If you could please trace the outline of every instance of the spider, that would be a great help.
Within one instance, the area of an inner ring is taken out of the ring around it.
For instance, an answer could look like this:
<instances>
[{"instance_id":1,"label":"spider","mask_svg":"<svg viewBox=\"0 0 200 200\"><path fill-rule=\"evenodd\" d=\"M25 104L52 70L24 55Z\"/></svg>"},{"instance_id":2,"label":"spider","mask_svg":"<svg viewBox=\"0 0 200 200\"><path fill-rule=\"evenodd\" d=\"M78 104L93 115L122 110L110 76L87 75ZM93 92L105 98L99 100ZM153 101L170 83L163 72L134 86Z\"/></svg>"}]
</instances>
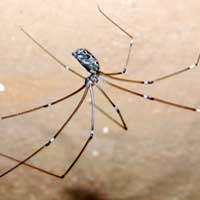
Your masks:
<instances>
[{"instance_id":1,"label":"spider","mask_svg":"<svg viewBox=\"0 0 200 200\"><path fill-rule=\"evenodd\" d=\"M98 11L107 21L111 23L128 37L130 38L130 42L124 68L118 72L104 72L100 70L100 65L97 59L85 48L81 48L72 53L73 57L91 74L87 77L85 77L68 66L66 65L56 57L42 45L31 35L20 26L21 31L41 49L53 59L60 65L75 75L81 78L84 82L82 86L70 94L51 102L51 103L40 106L21 112L1 117L2 120L22 115L38 110L52 106L61 102L75 95L84 90L83 94L79 102L65 122L60 128L54 135L51 139L50 139L43 145L28 156L23 160L19 160L13 157L0 153L0 155L11 160L15 161L17 164L11 168L1 174L0 175L1 178L11 172L21 165L25 165L32 168L49 175L59 178L64 178L70 171L79 159L89 143L92 139L94 135L94 122L95 108L101 112L105 115L115 123L125 130L128 129L125 121L119 109L112 100L109 96L104 90L98 83L100 79L105 83L113 87L123 91L142 98L146 100L153 101L165 104L182 109L196 112L200 112L200 108L196 108L188 106L183 105L148 95L132 90L126 88L113 83L107 79L113 79L117 81L127 82L139 84L150 85L163 80L177 75L197 67L200 61L200 54L198 57L196 62L190 66L175 72L158 78L153 80L134 80L116 77L120 75L126 74L126 70L129 63L131 52L133 45L133 36L124 29L119 25L112 19L97 5ZM37 154L49 146L55 141L72 118L76 113L81 106L85 99L89 90L91 98L91 127L88 139L87 139L82 148L74 160L71 164L62 175L59 175L35 166L27 163L27 162ZM118 115L120 121L116 120L95 104L94 93L93 89L95 86L98 89L113 107Z\"/></svg>"}]
</instances>

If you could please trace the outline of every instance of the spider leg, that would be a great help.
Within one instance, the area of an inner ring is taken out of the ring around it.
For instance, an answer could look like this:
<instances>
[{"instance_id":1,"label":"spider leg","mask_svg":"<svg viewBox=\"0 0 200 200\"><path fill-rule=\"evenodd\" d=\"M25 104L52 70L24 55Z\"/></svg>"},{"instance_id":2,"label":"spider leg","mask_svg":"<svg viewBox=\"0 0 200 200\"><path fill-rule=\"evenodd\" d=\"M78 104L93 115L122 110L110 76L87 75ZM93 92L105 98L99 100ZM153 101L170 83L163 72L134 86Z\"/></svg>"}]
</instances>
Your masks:
<instances>
[{"instance_id":1,"label":"spider leg","mask_svg":"<svg viewBox=\"0 0 200 200\"><path fill-rule=\"evenodd\" d=\"M100 72L100 74L109 78L112 79L119 81L126 82L134 83L143 84L147 85L152 84L156 82L162 81L163 80L180 74L187 71L194 69L198 66L200 59L200 53L197 59L196 63L195 63L190 66L180 70L161 77L151 80L144 80L146 81L140 80L135 80L122 78L114 77L110 74L104 73L105 72Z\"/></svg>"},{"instance_id":2,"label":"spider leg","mask_svg":"<svg viewBox=\"0 0 200 200\"><path fill-rule=\"evenodd\" d=\"M83 76L77 72L66 65L55 56L49 51L41 44L35 39L34 39L32 35L30 35L27 31L26 32L24 28L20 27L20 30L30 39L47 54L59 64L69 71L76 75L76 76L80 76L79 77L84 79L84 76Z\"/></svg>"},{"instance_id":3,"label":"spider leg","mask_svg":"<svg viewBox=\"0 0 200 200\"><path fill-rule=\"evenodd\" d=\"M116 124L120 127L124 129L123 125L119 122L116 120L104 110L99 106L96 104L95 103L95 108L104 115Z\"/></svg>"},{"instance_id":4,"label":"spider leg","mask_svg":"<svg viewBox=\"0 0 200 200\"><path fill-rule=\"evenodd\" d=\"M94 133L94 96L93 89L91 86L90 90L92 102L92 116L91 125L92 123L91 129L90 136L83 147L80 152L76 158L70 166L65 172L63 175L58 175L56 174L43 169L35 166L28 163L23 162L17 159L2 153L0 153L0 157L1 156L3 157L19 163L21 163L26 166L39 171L49 175L53 176L57 178L64 178L67 174L72 168L78 160L88 144L92 138Z\"/></svg>"},{"instance_id":5,"label":"spider leg","mask_svg":"<svg viewBox=\"0 0 200 200\"><path fill-rule=\"evenodd\" d=\"M85 91L81 99L78 104L75 108L71 114L65 122L61 127L48 142L43 145L34 152L27 157L22 161L16 165L5 172L1 174L0 173L0 178L11 172L21 165L28 161L29 160L34 156L40 152L44 149L52 144L52 142L54 142L60 134L61 132L64 128L69 122L78 110L82 104L85 99L86 96L88 91L88 87L86 87Z\"/></svg>"},{"instance_id":6,"label":"spider leg","mask_svg":"<svg viewBox=\"0 0 200 200\"><path fill-rule=\"evenodd\" d=\"M92 87L91 85L89 86L91 98L91 125L90 134L87 140L79 153L76 157L75 159L65 172L63 174L61 177L62 178L64 178L70 171L79 159L86 148L91 140L93 139L94 131L94 110L95 106L94 99L94 92Z\"/></svg>"},{"instance_id":7,"label":"spider leg","mask_svg":"<svg viewBox=\"0 0 200 200\"><path fill-rule=\"evenodd\" d=\"M41 172L55 177L60 178L60 176L58 175L43 169L36 166L32 165L28 163L24 163L22 164L33 169L37 170ZM15 158L2 153L0 153L0 157L1 156L10 160L14 161L18 163L19 163L23 162Z\"/></svg>"},{"instance_id":8,"label":"spider leg","mask_svg":"<svg viewBox=\"0 0 200 200\"><path fill-rule=\"evenodd\" d=\"M107 84L118 89L134 95L137 96L144 98L146 100L154 101L157 102L173 106L179 108L188 110L196 112L200 112L200 108L196 108L188 106L183 105L169 101L165 100L155 97L143 94L136 91L131 90L120 86L112 83L106 80L104 80Z\"/></svg>"},{"instance_id":9,"label":"spider leg","mask_svg":"<svg viewBox=\"0 0 200 200\"><path fill-rule=\"evenodd\" d=\"M116 27L129 37L130 39L129 47L127 57L125 63L125 65L122 71L118 72L114 72L106 73L108 75L118 75L126 73L127 67L129 63L131 53L133 44L133 36L124 29L117 23L106 14L101 8L99 4L97 4L98 11L110 22Z\"/></svg>"},{"instance_id":10,"label":"spider leg","mask_svg":"<svg viewBox=\"0 0 200 200\"><path fill-rule=\"evenodd\" d=\"M110 103L113 107L119 116L122 123L122 124L115 120L104 111L99 107L96 105L97 109L105 115L110 119L121 127L125 130L127 130L128 129L124 119L119 109L114 103L111 99L101 87L97 84L96 86L105 97Z\"/></svg>"},{"instance_id":11,"label":"spider leg","mask_svg":"<svg viewBox=\"0 0 200 200\"><path fill-rule=\"evenodd\" d=\"M13 114L1 117L2 120L5 119L14 117L25 114L35 111L40 109L49 107L54 105L60 102L65 100L70 97L78 93L85 88L85 84L82 86L81 87L70 94L61 98L58 99L54 101L47 104L45 104L41 106L36 107L28 110Z\"/></svg>"}]
</instances>

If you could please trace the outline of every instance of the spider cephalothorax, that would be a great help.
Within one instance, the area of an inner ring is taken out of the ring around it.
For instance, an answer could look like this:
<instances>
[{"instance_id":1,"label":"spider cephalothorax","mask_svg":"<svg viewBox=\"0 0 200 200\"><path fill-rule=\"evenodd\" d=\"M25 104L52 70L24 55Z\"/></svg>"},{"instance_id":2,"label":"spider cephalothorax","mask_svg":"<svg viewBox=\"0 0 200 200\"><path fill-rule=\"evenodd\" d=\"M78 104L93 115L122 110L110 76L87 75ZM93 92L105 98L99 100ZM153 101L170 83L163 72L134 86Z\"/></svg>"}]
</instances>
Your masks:
<instances>
[{"instance_id":1,"label":"spider cephalothorax","mask_svg":"<svg viewBox=\"0 0 200 200\"><path fill-rule=\"evenodd\" d=\"M99 79L99 75L97 74L91 74L89 77L85 78L85 81L86 85L91 85L92 86L96 84L97 82L98 84Z\"/></svg>"},{"instance_id":2,"label":"spider cephalothorax","mask_svg":"<svg viewBox=\"0 0 200 200\"><path fill-rule=\"evenodd\" d=\"M79 62L87 71L93 74L95 74L99 73L99 63L97 59L87 50L83 48L81 48L71 54L79 61Z\"/></svg>"}]
</instances>

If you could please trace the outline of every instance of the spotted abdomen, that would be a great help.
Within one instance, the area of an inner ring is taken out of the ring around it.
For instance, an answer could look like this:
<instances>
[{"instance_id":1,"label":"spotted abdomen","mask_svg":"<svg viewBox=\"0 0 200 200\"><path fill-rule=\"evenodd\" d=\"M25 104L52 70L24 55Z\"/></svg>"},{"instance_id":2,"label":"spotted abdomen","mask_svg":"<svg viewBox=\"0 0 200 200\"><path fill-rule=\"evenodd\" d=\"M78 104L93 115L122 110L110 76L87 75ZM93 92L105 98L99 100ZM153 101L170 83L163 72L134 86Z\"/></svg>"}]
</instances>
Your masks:
<instances>
[{"instance_id":1,"label":"spotted abdomen","mask_svg":"<svg viewBox=\"0 0 200 200\"><path fill-rule=\"evenodd\" d=\"M99 63L97 59L87 50L83 48L81 48L71 54L79 61L79 62L87 71L93 74L97 74L99 71Z\"/></svg>"}]
</instances>

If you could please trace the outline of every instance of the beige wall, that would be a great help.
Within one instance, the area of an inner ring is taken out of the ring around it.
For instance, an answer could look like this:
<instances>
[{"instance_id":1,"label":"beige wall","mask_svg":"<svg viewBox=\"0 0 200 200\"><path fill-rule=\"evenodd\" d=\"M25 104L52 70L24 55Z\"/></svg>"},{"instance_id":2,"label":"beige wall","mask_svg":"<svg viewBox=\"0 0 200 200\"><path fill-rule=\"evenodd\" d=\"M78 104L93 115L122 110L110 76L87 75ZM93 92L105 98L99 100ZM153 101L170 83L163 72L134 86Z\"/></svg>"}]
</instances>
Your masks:
<instances>
[{"instance_id":1,"label":"beige wall","mask_svg":"<svg viewBox=\"0 0 200 200\"><path fill-rule=\"evenodd\" d=\"M127 122L129 130L125 132L100 113L96 111L96 132L93 140L78 163L64 180L59 180L23 166L0 180L0 200L11 200L24 199L29 200L40 199L45 200L70 199L112 199L157 200L198 200L200 196L200 156L199 114L147 101L101 84L120 108ZM82 80L65 70L44 53L18 29L22 26L55 55L72 68L87 76L87 74L77 61L71 56L71 52L81 47L89 49L98 59L101 64L101 69L105 71L116 71L122 68L126 57L129 39L122 33L103 18L97 10L95 1L67 0L52 1L48 0L0 0L0 83L4 84L6 88L5 92L0 93L0 116L24 110L48 102L71 92L82 84ZM105 12L120 24L128 31L134 35L134 49L126 77L134 79L152 79L175 71L191 65L195 62L200 50L200 30L199 26L200 16L200 2L195 0L178 1L140 0L102 0L100 3ZM80 95L55 107L0 122L0 152L22 159L46 142L60 127L72 110L79 99ZM34 158L31 163L60 174L70 164L89 134L90 122L90 106L85 103L58 140L47 150ZM197 69L153 85L145 86L127 84L123 85L141 92L190 106L200 107L200 70ZM95 89L95 100L105 109L117 117L112 108ZM15 164L0 157L0 172L4 171ZM101 134L104 127L109 127L109 134ZM92 196L84 198L84 195Z\"/></svg>"}]
</instances>

